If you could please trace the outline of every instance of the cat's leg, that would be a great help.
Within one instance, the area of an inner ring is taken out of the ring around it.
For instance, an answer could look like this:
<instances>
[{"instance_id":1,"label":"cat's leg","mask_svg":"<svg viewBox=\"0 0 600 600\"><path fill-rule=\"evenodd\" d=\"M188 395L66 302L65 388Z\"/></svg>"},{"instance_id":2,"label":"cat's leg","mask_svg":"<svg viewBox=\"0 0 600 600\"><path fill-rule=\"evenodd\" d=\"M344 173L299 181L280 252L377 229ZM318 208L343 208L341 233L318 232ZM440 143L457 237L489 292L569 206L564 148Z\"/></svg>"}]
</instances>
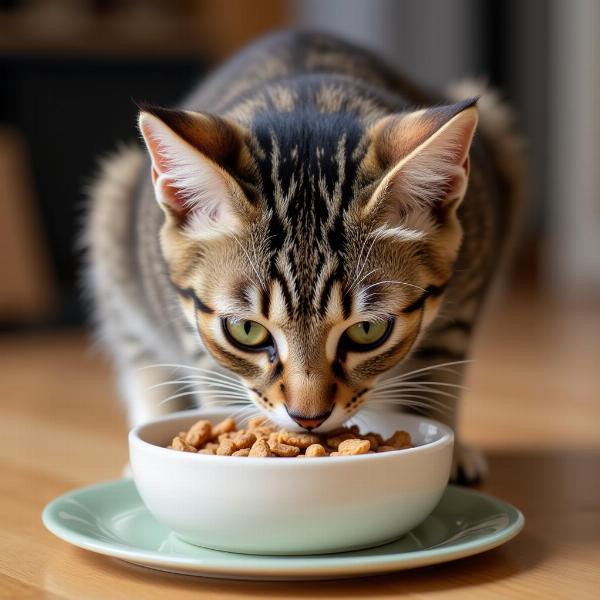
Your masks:
<instances>
[{"instance_id":1,"label":"cat's leg","mask_svg":"<svg viewBox=\"0 0 600 600\"><path fill-rule=\"evenodd\" d=\"M451 480L456 483L473 484L482 480L487 474L487 464L482 452L463 443L458 426L460 401L464 388L465 371L468 366L467 360L468 356L467 351L471 335L472 320L450 320L432 327L410 359L402 365L402 372L408 376L397 389L399 398L404 393L408 402L424 403L414 405L413 411L437 420L451 427L455 433L455 441Z\"/></svg>"},{"instance_id":2,"label":"cat's leg","mask_svg":"<svg viewBox=\"0 0 600 600\"><path fill-rule=\"evenodd\" d=\"M452 482L464 484L472 484L480 481L487 475L487 463L482 453L478 450L465 444L462 439L458 425L458 420L461 397L463 393L464 374L466 365L457 361L465 360L459 355L439 352L432 348L433 354L427 348L427 357L417 355L410 363L410 368L415 370L426 369L410 377L411 389L407 394L421 396L417 401L426 403L418 406L418 412L441 422L452 428L455 433L455 442L451 478Z\"/></svg>"},{"instance_id":3,"label":"cat's leg","mask_svg":"<svg viewBox=\"0 0 600 600\"><path fill-rule=\"evenodd\" d=\"M139 310L132 309L127 301L117 292L108 297L104 296L105 302L97 304L101 310L98 331L101 341L111 357L117 374L119 392L126 411L128 424L132 427L173 412L194 406L195 397L177 395L188 390L182 388L186 382L181 380L182 376L190 374L164 365L168 363L176 363L179 357L173 349L165 351L166 341L163 348L155 348L150 327L139 317Z\"/></svg>"}]
</instances>

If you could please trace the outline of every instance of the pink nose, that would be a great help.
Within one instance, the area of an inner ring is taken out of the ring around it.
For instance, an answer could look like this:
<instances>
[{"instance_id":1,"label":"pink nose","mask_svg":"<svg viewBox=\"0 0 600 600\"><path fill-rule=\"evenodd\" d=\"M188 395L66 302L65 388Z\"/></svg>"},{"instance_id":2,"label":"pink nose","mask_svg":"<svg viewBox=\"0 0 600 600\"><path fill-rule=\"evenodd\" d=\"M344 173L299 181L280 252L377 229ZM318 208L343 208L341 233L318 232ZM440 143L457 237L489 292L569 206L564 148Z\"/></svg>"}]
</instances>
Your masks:
<instances>
[{"instance_id":1,"label":"pink nose","mask_svg":"<svg viewBox=\"0 0 600 600\"><path fill-rule=\"evenodd\" d=\"M303 415L299 415L289 411L286 406L286 409L290 417L299 425L309 431L321 425L331 414L332 410L330 410L325 413L311 417L307 417Z\"/></svg>"}]
</instances>

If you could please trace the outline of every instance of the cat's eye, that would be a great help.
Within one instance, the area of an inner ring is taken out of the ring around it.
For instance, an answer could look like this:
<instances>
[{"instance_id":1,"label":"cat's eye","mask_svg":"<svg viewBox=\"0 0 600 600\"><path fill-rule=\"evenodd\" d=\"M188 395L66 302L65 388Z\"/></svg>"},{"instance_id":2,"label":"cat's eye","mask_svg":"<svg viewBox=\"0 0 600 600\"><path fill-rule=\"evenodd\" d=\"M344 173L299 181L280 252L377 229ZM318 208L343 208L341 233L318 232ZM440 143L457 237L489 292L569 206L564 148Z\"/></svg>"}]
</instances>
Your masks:
<instances>
[{"instance_id":1,"label":"cat's eye","mask_svg":"<svg viewBox=\"0 0 600 600\"><path fill-rule=\"evenodd\" d=\"M231 319L229 318L224 320L224 326L229 338L235 342L239 346L256 349L268 345L271 341L271 336L268 330L262 325L256 321L240 319Z\"/></svg>"},{"instance_id":2,"label":"cat's eye","mask_svg":"<svg viewBox=\"0 0 600 600\"><path fill-rule=\"evenodd\" d=\"M372 349L383 343L389 335L392 325L392 321L362 321L351 326L345 332L345 336L352 349L363 351Z\"/></svg>"}]
</instances>

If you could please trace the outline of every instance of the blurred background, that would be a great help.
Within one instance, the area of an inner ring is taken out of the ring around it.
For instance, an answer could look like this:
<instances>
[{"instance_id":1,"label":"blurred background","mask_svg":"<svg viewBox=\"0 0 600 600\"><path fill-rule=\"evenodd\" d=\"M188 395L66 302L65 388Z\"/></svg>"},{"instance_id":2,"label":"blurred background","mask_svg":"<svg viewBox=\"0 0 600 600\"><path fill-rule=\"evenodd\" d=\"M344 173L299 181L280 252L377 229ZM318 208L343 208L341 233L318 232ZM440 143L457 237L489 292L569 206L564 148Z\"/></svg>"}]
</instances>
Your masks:
<instances>
[{"instance_id":1,"label":"blurred background","mask_svg":"<svg viewBox=\"0 0 600 600\"><path fill-rule=\"evenodd\" d=\"M77 282L82 253L77 249L77 236L85 210L85 189L95 172L98 157L110 152L118 142L136 138L134 99L169 105L179 100L207 70L257 36L281 27L316 27L337 32L380 52L387 60L423 85L438 87L467 76L483 76L512 104L525 141L529 176L527 209L511 286L562 304L597 304L600 296L600 110L600 4L594 0L512 0L483 2L476 0L264 0L219 2L212 0L0 0L0 195L3 209L0 223L0 327L4 330L43 327L79 326L86 320Z\"/></svg>"}]
</instances>

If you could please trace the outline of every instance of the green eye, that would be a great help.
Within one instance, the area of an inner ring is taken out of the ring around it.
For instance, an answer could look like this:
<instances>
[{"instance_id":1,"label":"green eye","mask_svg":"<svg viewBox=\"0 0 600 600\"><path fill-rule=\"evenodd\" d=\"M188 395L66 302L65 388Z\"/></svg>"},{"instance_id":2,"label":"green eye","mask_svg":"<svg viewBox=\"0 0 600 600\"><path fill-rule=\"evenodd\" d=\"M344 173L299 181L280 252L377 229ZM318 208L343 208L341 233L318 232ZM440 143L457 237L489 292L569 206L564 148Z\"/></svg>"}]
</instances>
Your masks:
<instances>
[{"instance_id":1,"label":"green eye","mask_svg":"<svg viewBox=\"0 0 600 600\"><path fill-rule=\"evenodd\" d=\"M264 345L270 338L270 332L262 325L255 321L239 319L235 320L231 319L225 319L225 326L228 334L234 341L243 346L252 347L258 347Z\"/></svg>"},{"instance_id":2,"label":"green eye","mask_svg":"<svg viewBox=\"0 0 600 600\"><path fill-rule=\"evenodd\" d=\"M374 345L385 340L390 330L391 322L374 322L364 321L355 324L348 328L345 333L348 339L357 347L365 347Z\"/></svg>"}]
</instances>

